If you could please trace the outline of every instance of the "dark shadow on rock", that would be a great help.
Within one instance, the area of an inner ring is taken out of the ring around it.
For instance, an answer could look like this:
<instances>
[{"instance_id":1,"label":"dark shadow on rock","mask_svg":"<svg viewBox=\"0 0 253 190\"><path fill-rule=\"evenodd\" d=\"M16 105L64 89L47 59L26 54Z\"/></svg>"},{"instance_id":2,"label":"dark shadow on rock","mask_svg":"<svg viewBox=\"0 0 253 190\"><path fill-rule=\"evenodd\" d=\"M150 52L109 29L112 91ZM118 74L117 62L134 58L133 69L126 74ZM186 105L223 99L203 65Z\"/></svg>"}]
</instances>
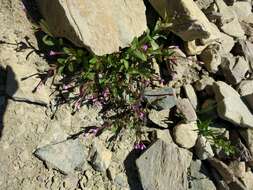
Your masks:
<instances>
[{"instance_id":1,"label":"dark shadow on rock","mask_svg":"<svg viewBox=\"0 0 253 190\"><path fill-rule=\"evenodd\" d=\"M130 185L130 190L143 190L143 188L139 178L136 163L136 159L140 156L140 152L138 150L134 150L130 152L124 162L124 165L128 181L129 187Z\"/></svg>"},{"instance_id":2,"label":"dark shadow on rock","mask_svg":"<svg viewBox=\"0 0 253 190\"><path fill-rule=\"evenodd\" d=\"M38 10L38 8L35 1L33 0L22 0L22 2L24 6L28 18L32 18L30 19L35 22L39 22L42 17Z\"/></svg>"},{"instance_id":3,"label":"dark shadow on rock","mask_svg":"<svg viewBox=\"0 0 253 190\"><path fill-rule=\"evenodd\" d=\"M11 67L9 66L8 65L6 69L0 65L0 141L1 139L4 127L4 125L3 120L7 105L7 98L12 96L16 91L18 88L18 84L16 80L15 79L15 75ZM10 83L8 83L10 89L8 95L6 93L7 77L8 77L8 81L10 81ZM7 74L8 71L8 75Z\"/></svg>"},{"instance_id":4,"label":"dark shadow on rock","mask_svg":"<svg viewBox=\"0 0 253 190\"><path fill-rule=\"evenodd\" d=\"M152 6L148 0L144 0L144 3L146 7L146 11L147 23L149 29L153 30L156 24L156 23L159 18L159 16Z\"/></svg>"}]
</instances>

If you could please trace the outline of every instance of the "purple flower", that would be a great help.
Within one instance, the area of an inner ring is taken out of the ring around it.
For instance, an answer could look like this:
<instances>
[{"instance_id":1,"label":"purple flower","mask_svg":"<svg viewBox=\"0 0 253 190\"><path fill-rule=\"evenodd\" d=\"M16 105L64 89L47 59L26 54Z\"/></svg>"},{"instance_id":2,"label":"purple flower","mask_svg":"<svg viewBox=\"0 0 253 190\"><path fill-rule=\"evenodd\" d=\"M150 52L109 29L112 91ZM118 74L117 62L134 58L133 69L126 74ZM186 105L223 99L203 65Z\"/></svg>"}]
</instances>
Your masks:
<instances>
[{"instance_id":1,"label":"purple flower","mask_svg":"<svg viewBox=\"0 0 253 190\"><path fill-rule=\"evenodd\" d=\"M145 113L142 111L140 111L139 113L139 117L143 122L145 119Z\"/></svg>"},{"instance_id":2,"label":"purple flower","mask_svg":"<svg viewBox=\"0 0 253 190\"><path fill-rule=\"evenodd\" d=\"M66 53L62 52L56 52L51 50L49 53L50 56L62 55Z\"/></svg>"},{"instance_id":3,"label":"purple flower","mask_svg":"<svg viewBox=\"0 0 253 190\"><path fill-rule=\"evenodd\" d=\"M110 92L108 88L106 88L103 92L103 96L106 97L108 97L110 94Z\"/></svg>"},{"instance_id":4,"label":"purple flower","mask_svg":"<svg viewBox=\"0 0 253 190\"><path fill-rule=\"evenodd\" d=\"M84 133L84 137L89 137L87 136L92 135L96 136L100 129L98 128L94 128L92 129L91 129L88 131Z\"/></svg>"},{"instance_id":5,"label":"purple flower","mask_svg":"<svg viewBox=\"0 0 253 190\"><path fill-rule=\"evenodd\" d=\"M94 128L96 129L91 129L91 132L89 132L95 135L96 135L99 130L98 128Z\"/></svg>"},{"instance_id":6,"label":"purple flower","mask_svg":"<svg viewBox=\"0 0 253 190\"><path fill-rule=\"evenodd\" d=\"M145 43L142 47L143 51L147 51L148 49L148 45L146 44Z\"/></svg>"},{"instance_id":7,"label":"purple flower","mask_svg":"<svg viewBox=\"0 0 253 190\"><path fill-rule=\"evenodd\" d=\"M142 150L146 149L145 143L144 145L142 142L138 142L140 143L135 143L134 148L134 149L138 150Z\"/></svg>"},{"instance_id":8,"label":"purple flower","mask_svg":"<svg viewBox=\"0 0 253 190\"><path fill-rule=\"evenodd\" d=\"M165 80L164 79L160 79L159 82L160 84L164 84L165 82Z\"/></svg>"},{"instance_id":9,"label":"purple flower","mask_svg":"<svg viewBox=\"0 0 253 190\"><path fill-rule=\"evenodd\" d=\"M73 86L70 84L65 85L64 83L63 88L63 90L67 90Z\"/></svg>"}]
</instances>

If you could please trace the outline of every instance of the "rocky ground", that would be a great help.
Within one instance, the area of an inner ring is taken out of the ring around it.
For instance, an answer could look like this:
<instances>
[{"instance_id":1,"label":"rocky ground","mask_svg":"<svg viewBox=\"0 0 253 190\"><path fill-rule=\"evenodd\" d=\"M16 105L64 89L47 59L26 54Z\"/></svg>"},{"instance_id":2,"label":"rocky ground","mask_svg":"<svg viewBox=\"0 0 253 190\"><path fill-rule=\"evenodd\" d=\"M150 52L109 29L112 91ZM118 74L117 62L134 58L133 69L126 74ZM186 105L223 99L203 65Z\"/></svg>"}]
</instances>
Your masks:
<instances>
[{"instance_id":1,"label":"rocky ground","mask_svg":"<svg viewBox=\"0 0 253 190\"><path fill-rule=\"evenodd\" d=\"M42 190L47 189L58 190L142 190L183 190L187 189L198 190L253 190L252 157L253 149L253 22L252 1L218 0L191 0L169 1L168 7L159 5L158 0L149 0L154 9L149 5L148 10L159 13L164 17L162 9L166 9L167 13L175 16L173 23L168 30L173 32L174 53L173 63L160 73L171 78L167 86L148 92L152 94L164 92L168 93L175 92L175 96L168 96L159 104L160 110L152 109L149 115L149 126L143 126L143 141L147 146L146 150L134 149L136 139L134 130L129 129L123 130L116 136L112 131L105 131L98 137L94 136L93 126L100 126L103 122L100 116L98 107L89 108L84 106L73 116L71 105L62 105L52 117L55 110L53 90L50 85L51 80L35 93L31 93L40 80L36 75L24 80L24 78L39 72L43 72L49 68L48 64L39 52L39 45L31 22L27 19L23 4L18 0L0 0L0 185L0 190ZM229 140L237 150L235 154L228 156L211 139L199 134L196 121L201 118L202 122L210 118L214 123L208 127ZM79 132L83 128L90 128L89 132L76 138L69 139L68 137ZM92 50L96 52L113 51L104 46L102 50L91 44ZM136 15L146 8L141 4L136 4ZM127 38L115 36L121 39L116 43L121 43ZM141 26L146 25L141 18ZM114 44L113 52L118 46Z\"/></svg>"}]
</instances>

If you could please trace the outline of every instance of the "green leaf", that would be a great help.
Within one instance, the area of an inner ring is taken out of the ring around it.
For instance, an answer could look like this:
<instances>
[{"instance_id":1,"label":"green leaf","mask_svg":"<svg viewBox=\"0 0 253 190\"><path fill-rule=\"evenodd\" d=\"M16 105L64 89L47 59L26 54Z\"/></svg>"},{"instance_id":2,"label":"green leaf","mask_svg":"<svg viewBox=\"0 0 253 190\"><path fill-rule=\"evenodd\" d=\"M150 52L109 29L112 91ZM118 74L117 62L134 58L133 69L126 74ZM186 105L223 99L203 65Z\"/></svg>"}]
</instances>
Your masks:
<instances>
[{"instance_id":1,"label":"green leaf","mask_svg":"<svg viewBox=\"0 0 253 190\"><path fill-rule=\"evenodd\" d=\"M62 75L65 68L65 66L61 66L60 68L59 66L57 73L60 75Z\"/></svg>"},{"instance_id":2,"label":"green leaf","mask_svg":"<svg viewBox=\"0 0 253 190\"><path fill-rule=\"evenodd\" d=\"M65 65L66 61L66 59L64 58L58 58L57 61L59 64L64 65Z\"/></svg>"},{"instance_id":3,"label":"green leaf","mask_svg":"<svg viewBox=\"0 0 253 190\"><path fill-rule=\"evenodd\" d=\"M92 64L96 64L98 60L97 57L94 57L88 61L90 62L88 63Z\"/></svg>"},{"instance_id":4,"label":"green leaf","mask_svg":"<svg viewBox=\"0 0 253 190\"><path fill-rule=\"evenodd\" d=\"M42 39L43 43L48 46L54 46L55 44L53 40L49 35L45 35Z\"/></svg>"},{"instance_id":5,"label":"green leaf","mask_svg":"<svg viewBox=\"0 0 253 190\"><path fill-rule=\"evenodd\" d=\"M94 80L95 74L96 73L90 72L89 72L85 74L85 78L89 80Z\"/></svg>"},{"instance_id":6,"label":"green leaf","mask_svg":"<svg viewBox=\"0 0 253 190\"><path fill-rule=\"evenodd\" d=\"M152 49L155 50L159 49L159 45L155 42L156 41L152 39L150 42Z\"/></svg>"},{"instance_id":7,"label":"green leaf","mask_svg":"<svg viewBox=\"0 0 253 190\"><path fill-rule=\"evenodd\" d=\"M64 44L63 39L61 37L58 42L60 46L63 46Z\"/></svg>"},{"instance_id":8,"label":"green leaf","mask_svg":"<svg viewBox=\"0 0 253 190\"><path fill-rule=\"evenodd\" d=\"M139 50L135 50L133 53L136 57L143 61L147 61L147 59L146 55Z\"/></svg>"},{"instance_id":9,"label":"green leaf","mask_svg":"<svg viewBox=\"0 0 253 190\"><path fill-rule=\"evenodd\" d=\"M123 59L121 59L120 62L124 64L125 69L128 70L129 66L129 62L127 60Z\"/></svg>"},{"instance_id":10,"label":"green leaf","mask_svg":"<svg viewBox=\"0 0 253 190\"><path fill-rule=\"evenodd\" d=\"M70 62L68 65L68 69L70 72L74 72L74 66L73 62Z\"/></svg>"},{"instance_id":11,"label":"green leaf","mask_svg":"<svg viewBox=\"0 0 253 190\"><path fill-rule=\"evenodd\" d=\"M77 50L77 54L80 58L81 57L84 55L84 51L80 49Z\"/></svg>"},{"instance_id":12,"label":"green leaf","mask_svg":"<svg viewBox=\"0 0 253 190\"><path fill-rule=\"evenodd\" d=\"M71 49L66 47L63 48L64 53L69 54L67 55L72 55Z\"/></svg>"}]
</instances>

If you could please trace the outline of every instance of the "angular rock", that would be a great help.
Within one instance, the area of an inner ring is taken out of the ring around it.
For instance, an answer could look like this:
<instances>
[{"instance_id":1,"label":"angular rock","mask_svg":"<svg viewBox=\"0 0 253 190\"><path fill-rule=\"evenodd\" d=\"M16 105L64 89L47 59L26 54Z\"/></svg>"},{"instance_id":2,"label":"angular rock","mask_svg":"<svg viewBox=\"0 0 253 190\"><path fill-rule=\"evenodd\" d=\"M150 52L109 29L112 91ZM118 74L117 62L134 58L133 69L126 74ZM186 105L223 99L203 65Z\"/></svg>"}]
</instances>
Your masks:
<instances>
[{"instance_id":1,"label":"angular rock","mask_svg":"<svg viewBox=\"0 0 253 190\"><path fill-rule=\"evenodd\" d=\"M249 150L246 146L245 143L247 141L242 142L242 134L240 137L239 133L242 131L246 131L244 130L239 130L233 129L235 130L230 130L229 134L229 138L232 146L234 146L235 150L236 150L234 154L233 155L233 160L235 161L242 162L246 162L248 166L249 165L251 164L249 163L253 161L252 156Z\"/></svg>"},{"instance_id":2,"label":"angular rock","mask_svg":"<svg viewBox=\"0 0 253 190\"><path fill-rule=\"evenodd\" d=\"M194 40L192 41L188 41L184 43L184 46L186 50L187 55L197 55L201 54L201 52L209 45L203 45L196 42L198 41Z\"/></svg>"},{"instance_id":3,"label":"angular rock","mask_svg":"<svg viewBox=\"0 0 253 190\"><path fill-rule=\"evenodd\" d=\"M219 160L215 158L209 158L208 160L212 167L214 167L222 177L227 184L231 184L230 183L235 181L236 178L235 175L234 175L232 170L230 170L230 169L226 164Z\"/></svg>"},{"instance_id":4,"label":"angular rock","mask_svg":"<svg viewBox=\"0 0 253 190\"><path fill-rule=\"evenodd\" d=\"M206 9L215 1L213 0L196 0L195 2L198 6L200 9Z\"/></svg>"},{"instance_id":5,"label":"angular rock","mask_svg":"<svg viewBox=\"0 0 253 190\"><path fill-rule=\"evenodd\" d=\"M249 66L245 59L244 58L240 56L235 57L231 57L227 56L229 57L223 57L222 60L223 61L221 67L227 82L230 84L237 84L242 81L245 77L246 74L249 70Z\"/></svg>"},{"instance_id":6,"label":"angular rock","mask_svg":"<svg viewBox=\"0 0 253 190\"><path fill-rule=\"evenodd\" d=\"M222 15L219 20L220 24L220 29L225 33L231 36L239 38L243 38L244 34L244 32L242 29L237 16L235 12L229 7L227 6L223 0L215 0L215 2L217 6L219 11Z\"/></svg>"},{"instance_id":7,"label":"angular rock","mask_svg":"<svg viewBox=\"0 0 253 190\"><path fill-rule=\"evenodd\" d=\"M210 174L201 162L200 160L196 160L195 162L194 159L191 163L189 170L190 172L190 177L193 179L189 182L190 186L189 190L205 190L203 189L210 190L216 190L216 188L214 184L209 177L210 175Z\"/></svg>"},{"instance_id":8,"label":"angular rock","mask_svg":"<svg viewBox=\"0 0 253 190\"><path fill-rule=\"evenodd\" d=\"M11 97L15 100L20 101L24 101L36 103L46 105L48 104L50 100L49 96L50 92L48 87L43 85L43 86L34 93L32 92L37 85L39 84L40 80L39 78L33 77L29 78L25 80L22 80L22 78L27 77L38 72L35 68L29 65L25 64L20 65L22 64L13 63L12 65L8 66L7 67L7 73L6 90L6 94Z\"/></svg>"},{"instance_id":9,"label":"angular rock","mask_svg":"<svg viewBox=\"0 0 253 190\"><path fill-rule=\"evenodd\" d=\"M163 141L168 144L174 143L174 142L171 136L170 131L169 129L162 130L156 129L154 132L154 139L151 140L155 141L159 139Z\"/></svg>"},{"instance_id":10,"label":"angular rock","mask_svg":"<svg viewBox=\"0 0 253 190\"><path fill-rule=\"evenodd\" d=\"M246 145L249 150L251 154L252 157L253 153L253 131L252 129L249 129L245 130L241 130L239 131L242 137L246 143Z\"/></svg>"},{"instance_id":11,"label":"angular rock","mask_svg":"<svg viewBox=\"0 0 253 190\"><path fill-rule=\"evenodd\" d=\"M223 54L227 54L231 51L234 46L235 42L233 38L233 37L230 36L222 32L220 34L221 50L222 55Z\"/></svg>"},{"instance_id":12,"label":"angular rock","mask_svg":"<svg viewBox=\"0 0 253 190\"><path fill-rule=\"evenodd\" d=\"M246 169L246 167L245 162L233 161L229 164L229 167L233 172L236 177L241 178L245 175Z\"/></svg>"},{"instance_id":13,"label":"angular rock","mask_svg":"<svg viewBox=\"0 0 253 190\"><path fill-rule=\"evenodd\" d=\"M213 72L214 73L218 71L218 67L221 63L220 49L220 46L218 45L212 45L208 47L199 55L200 60L204 62L205 64L205 66L209 72Z\"/></svg>"},{"instance_id":14,"label":"angular rock","mask_svg":"<svg viewBox=\"0 0 253 190\"><path fill-rule=\"evenodd\" d=\"M246 127L252 128L253 126L253 116L247 107L243 102L240 97L240 96L232 87L221 81L219 81L214 83L213 88L215 93L215 97L217 102L217 110L218 114L221 118L241 127Z\"/></svg>"},{"instance_id":15,"label":"angular rock","mask_svg":"<svg viewBox=\"0 0 253 190\"><path fill-rule=\"evenodd\" d=\"M72 41L75 45L89 48L93 52L98 55L109 54L118 51L120 47L123 48L129 45L135 36L136 37L141 36L147 28L146 23L145 7L143 0L129 1L119 0L115 1L111 0L106 1L100 0L88 1L90 0L79 0L73 1L69 0L65 1L57 0L53 1L49 0L37 0L39 8L48 25L52 34L59 37L64 37Z\"/></svg>"},{"instance_id":16,"label":"angular rock","mask_svg":"<svg viewBox=\"0 0 253 190\"><path fill-rule=\"evenodd\" d=\"M168 71L165 71L170 75L173 80L171 82L173 87L180 87L184 84L188 84L194 82L199 79L199 70L201 70L201 67L193 57L183 57L179 55L175 54L170 58L174 59L173 63L168 65L167 67Z\"/></svg>"},{"instance_id":17,"label":"angular rock","mask_svg":"<svg viewBox=\"0 0 253 190\"><path fill-rule=\"evenodd\" d=\"M101 172L105 172L108 168L111 162L112 156L112 152L105 147L100 141L96 140L95 140L92 145L92 147L90 151L89 158L90 161L94 169Z\"/></svg>"},{"instance_id":18,"label":"angular rock","mask_svg":"<svg viewBox=\"0 0 253 190\"><path fill-rule=\"evenodd\" d=\"M243 30L244 30L245 34L247 37L249 41L253 42L252 40L253 36L253 14L250 15L242 20L240 22L241 25Z\"/></svg>"},{"instance_id":19,"label":"angular rock","mask_svg":"<svg viewBox=\"0 0 253 190\"><path fill-rule=\"evenodd\" d=\"M243 81L239 84L239 85L237 90L241 96L244 101L245 99L245 101L249 108L253 111L253 80L245 80Z\"/></svg>"},{"instance_id":20,"label":"angular rock","mask_svg":"<svg viewBox=\"0 0 253 190\"><path fill-rule=\"evenodd\" d=\"M146 89L144 93L144 96L148 103L152 105L154 107L159 110L165 109L169 109L175 106L176 104L176 100L174 90L175 89L171 88L165 87L167 88L151 89Z\"/></svg>"},{"instance_id":21,"label":"angular rock","mask_svg":"<svg viewBox=\"0 0 253 190\"><path fill-rule=\"evenodd\" d=\"M166 110L157 111L152 109L151 111L150 111L148 116L151 121L157 125L161 127L166 128L168 127L169 120L169 116L170 110L166 109Z\"/></svg>"},{"instance_id":22,"label":"angular rock","mask_svg":"<svg viewBox=\"0 0 253 190\"><path fill-rule=\"evenodd\" d=\"M253 175L252 171L247 171L242 178L241 178L243 182L247 188L247 190L253 190Z\"/></svg>"},{"instance_id":23,"label":"angular rock","mask_svg":"<svg viewBox=\"0 0 253 190\"><path fill-rule=\"evenodd\" d=\"M235 54L242 56L244 56L246 60L250 65L251 73L253 73L253 43L252 43L248 41L243 40L239 40L235 45L232 51Z\"/></svg>"},{"instance_id":24,"label":"angular rock","mask_svg":"<svg viewBox=\"0 0 253 190\"><path fill-rule=\"evenodd\" d=\"M179 113L182 114L182 115L186 122L190 122L195 121L197 120L197 116L195 111L192 105L189 100L189 99L186 98L182 99L181 98L177 100L177 108Z\"/></svg>"},{"instance_id":25,"label":"angular rock","mask_svg":"<svg viewBox=\"0 0 253 190\"><path fill-rule=\"evenodd\" d=\"M38 158L53 166L55 169L59 170L65 174L72 174L76 168L81 167L81 166L85 161L87 157L87 154L85 150L80 143L78 139L74 140L69 140L57 143L58 144L53 144L42 147L37 149L34 153Z\"/></svg>"},{"instance_id":26,"label":"angular rock","mask_svg":"<svg viewBox=\"0 0 253 190\"><path fill-rule=\"evenodd\" d=\"M190 101L192 105L195 110L197 109L198 101L197 96L194 89L192 85L188 84L184 86L184 90L186 94L186 96Z\"/></svg>"},{"instance_id":27,"label":"angular rock","mask_svg":"<svg viewBox=\"0 0 253 190\"><path fill-rule=\"evenodd\" d=\"M212 148L210 144L204 136L199 136L196 142L195 146L195 150L196 154L200 160L205 160L214 156L214 154Z\"/></svg>"},{"instance_id":28,"label":"angular rock","mask_svg":"<svg viewBox=\"0 0 253 190\"><path fill-rule=\"evenodd\" d=\"M251 14L252 6L250 2L244 1L238 1L236 2L235 2L231 8L234 10L237 15L240 21L241 20L245 18Z\"/></svg>"},{"instance_id":29,"label":"angular rock","mask_svg":"<svg viewBox=\"0 0 253 190\"><path fill-rule=\"evenodd\" d=\"M201 91L206 89L206 90L210 91L209 90L212 86L215 81L214 79L208 76L204 75L203 77L202 75L202 78L196 82L194 86L197 91Z\"/></svg>"},{"instance_id":30,"label":"angular rock","mask_svg":"<svg viewBox=\"0 0 253 190\"><path fill-rule=\"evenodd\" d=\"M184 40L185 41L192 41L198 39L206 38L206 39L213 35L213 39L217 36L213 33L213 29L210 23L204 14L199 8L195 2L194 1L184 0L180 0L176 1L172 0L149 0L152 5L160 15L161 16L165 19L169 19L170 23L171 21L171 26L169 26L169 29Z\"/></svg>"},{"instance_id":31,"label":"angular rock","mask_svg":"<svg viewBox=\"0 0 253 190\"><path fill-rule=\"evenodd\" d=\"M179 124L174 127L173 132L174 139L177 144L181 147L186 148L188 149L193 147L195 144L198 137L198 128L196 122L191 122L193 123L183 124Z\"/></svg>"},{"instance_id":32,"label":"angular rock","mask_svg":"<svg viewBox=\"0 0 253 190\"><path fill-rule=\"evenodd\" d=\"M173 189L182 190L187 189L188 185L187 180L187 169L190 165L191 159L192 159L192 155L188 150L182 149L177 146L173 143L167 144L161 140L157 140L154 144L147 149L136 161L136 163L143 189L144 190L167 190L168 188Z\"/></svg>"}]
</instances>

